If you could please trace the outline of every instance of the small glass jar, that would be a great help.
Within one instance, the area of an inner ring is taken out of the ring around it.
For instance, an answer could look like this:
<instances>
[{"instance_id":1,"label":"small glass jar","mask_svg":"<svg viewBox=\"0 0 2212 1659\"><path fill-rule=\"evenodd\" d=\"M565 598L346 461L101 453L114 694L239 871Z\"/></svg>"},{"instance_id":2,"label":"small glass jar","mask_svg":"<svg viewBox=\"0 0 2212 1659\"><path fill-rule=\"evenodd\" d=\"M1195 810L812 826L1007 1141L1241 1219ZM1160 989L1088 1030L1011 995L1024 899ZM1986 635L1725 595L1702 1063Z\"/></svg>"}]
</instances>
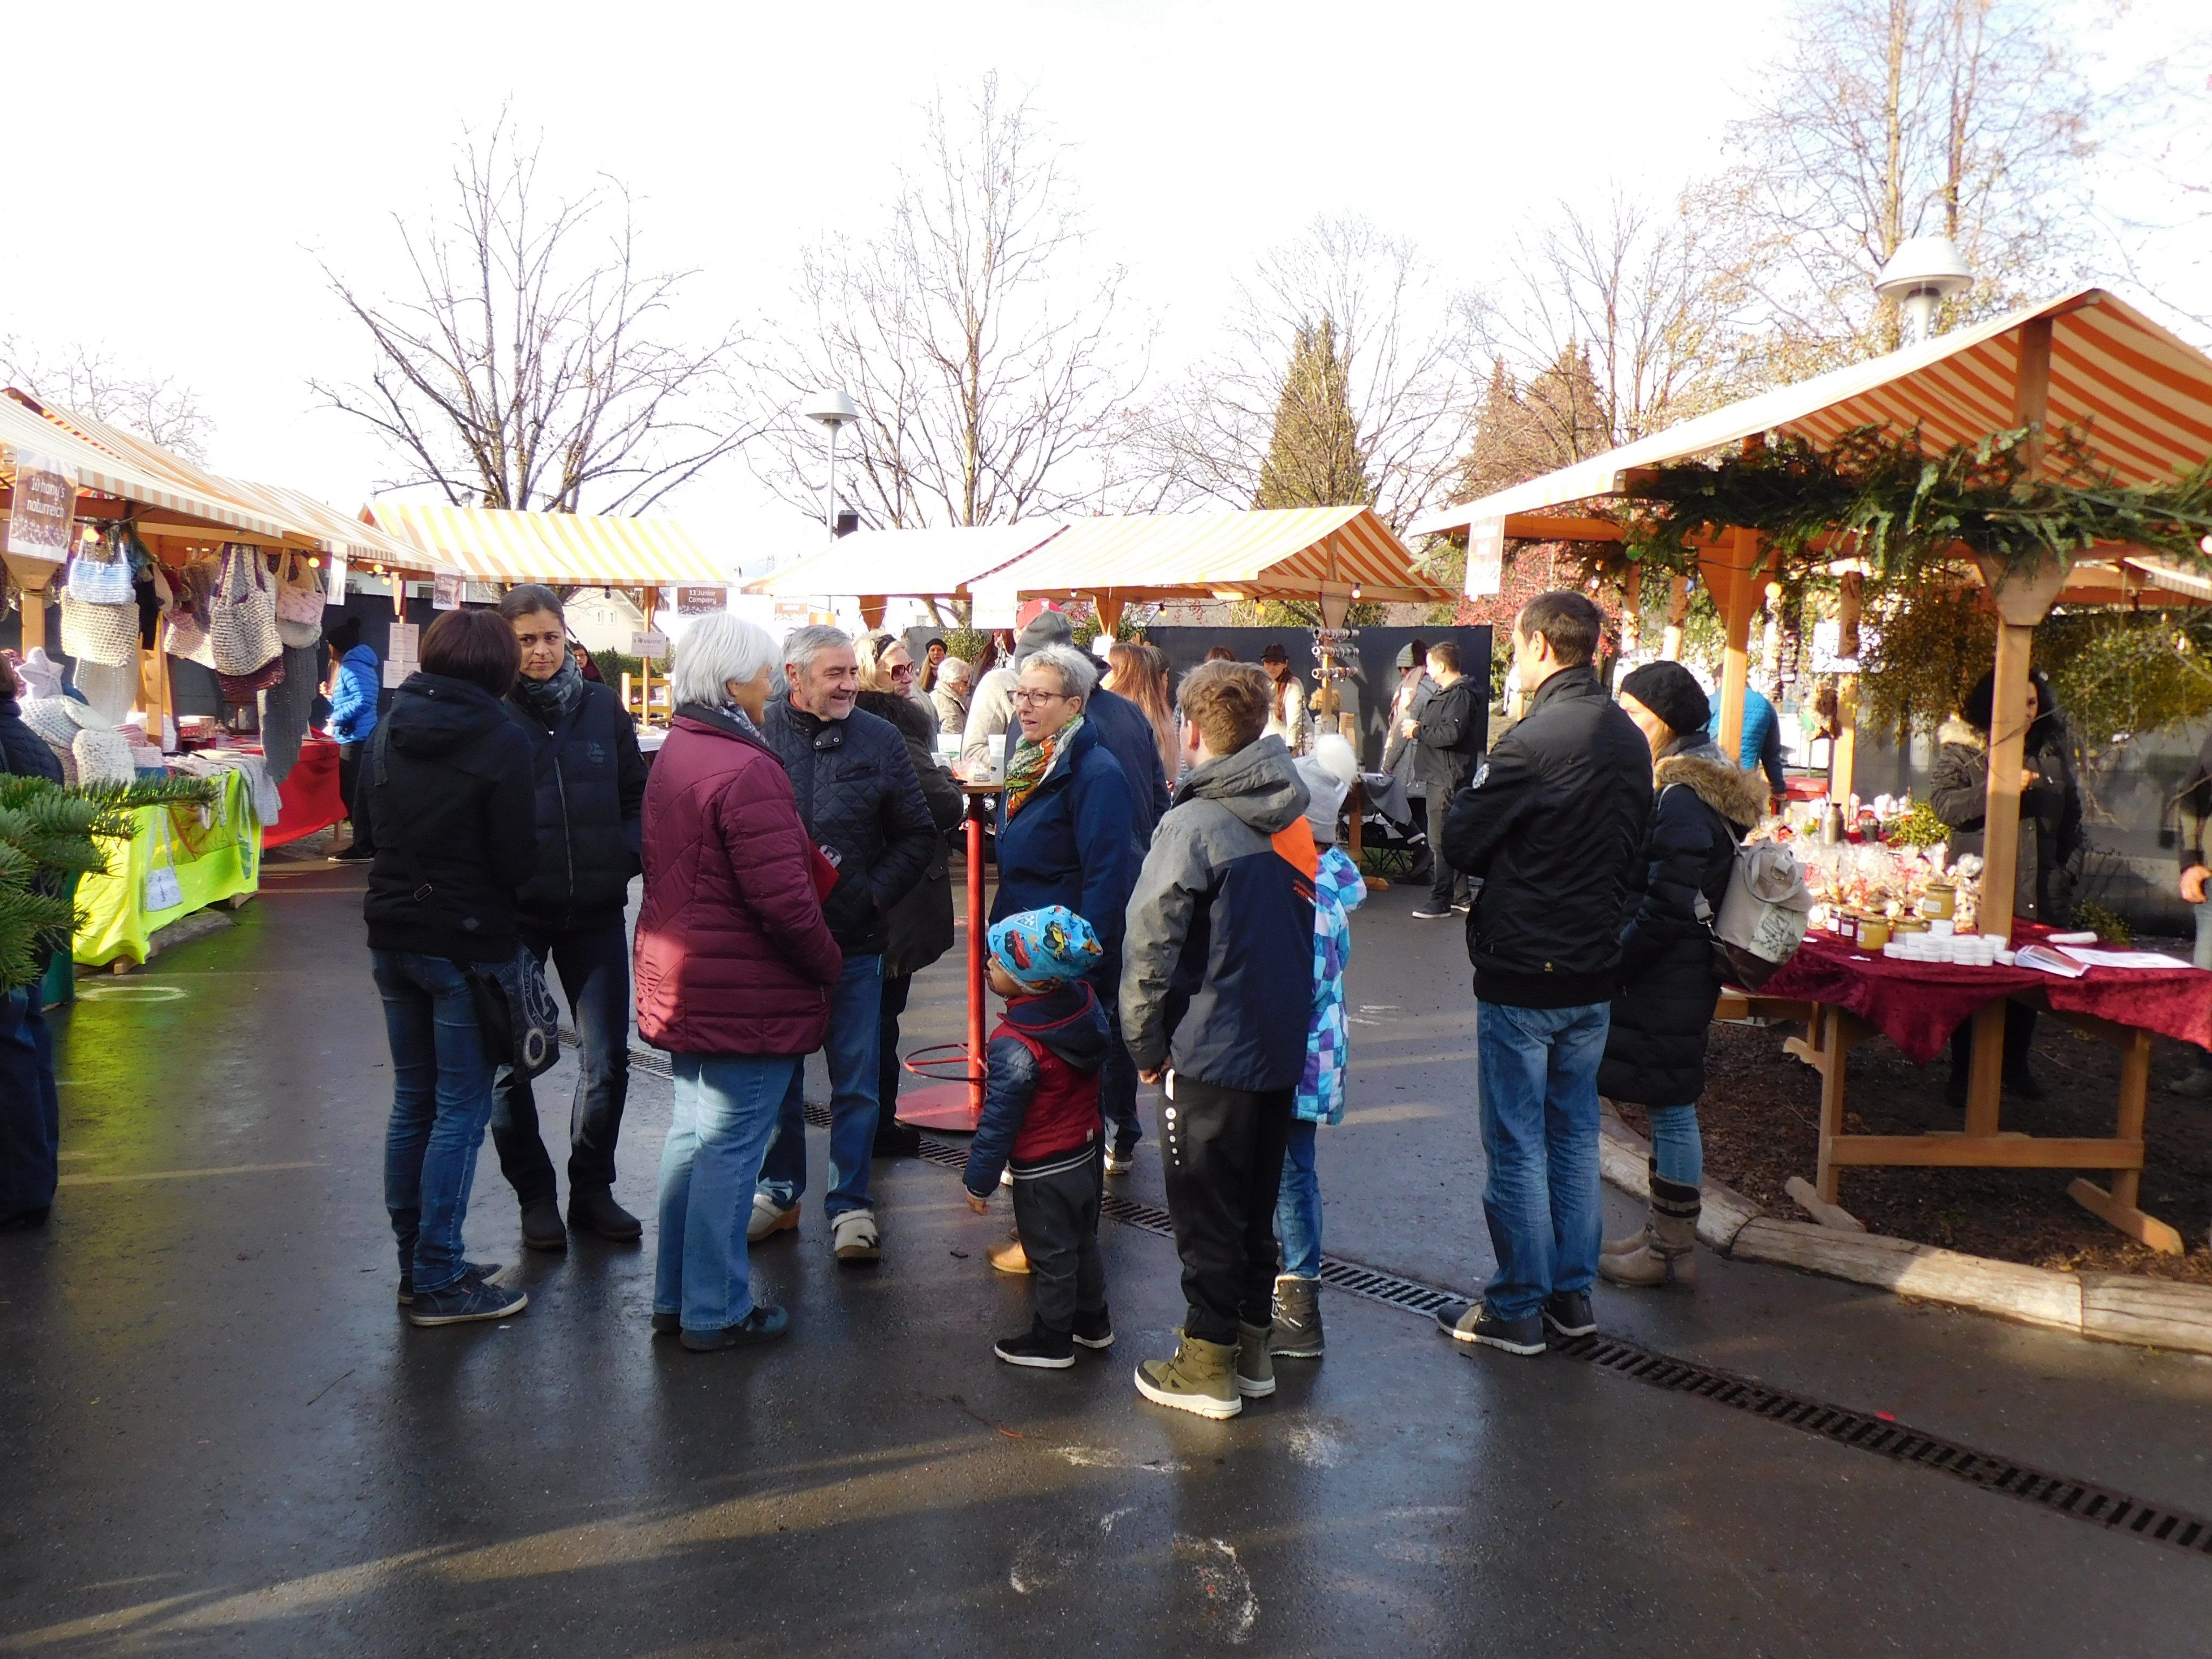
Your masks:
<instances>
[{"instance_id":1,"label":"small glass jar","mask_svg":"<svg viewBox=\"0 0 2212 1659\"><path fill-rule=\"evenodd\" d=\"M1889 919L1876 913L1858 917L1856 941L1861 950L1870 952L1881 950L1889 943L1892 932Z\"/></svg>"},{"instance_id":2,"label":"small glass jar","mask_svg":"<svg viewBox=\"0 0 2212 1659\"><path fill-rule=\"evenodd\" d=\"M1955 915L1956 888L1950 881L1937 880L1928 883L1919 907L1922 915L1931 920L1952 921Z\"/></svg>"}]
</instances>

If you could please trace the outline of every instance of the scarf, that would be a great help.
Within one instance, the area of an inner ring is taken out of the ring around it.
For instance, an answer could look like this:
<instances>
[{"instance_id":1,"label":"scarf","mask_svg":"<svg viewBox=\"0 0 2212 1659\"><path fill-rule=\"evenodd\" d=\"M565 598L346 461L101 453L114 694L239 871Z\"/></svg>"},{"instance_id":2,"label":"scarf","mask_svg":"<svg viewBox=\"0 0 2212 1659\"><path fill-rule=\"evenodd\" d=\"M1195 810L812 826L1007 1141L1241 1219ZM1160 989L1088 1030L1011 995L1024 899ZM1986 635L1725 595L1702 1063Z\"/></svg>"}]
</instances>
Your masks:
<instances>
[{"instance_id":1,"label":"scarf","mask_svg":"<svg viewBox=\"0 0 2212 1659\"><path fill-rule=\"evenodd\" d=\"M1046 736L1041 742L1022 738L1007 763L1005 782L1006 816L1009 821L1049 775L1055 762L1084 723L1085 716L1078 714L1058 730Z\"/></svg>"},{"instance_id":2,"label":"scarf","mask_svg":"<svg viewBox=\"0 0 2212 1659\"><path fill-rule=\"evenodd\" d=\"M544 681L533 680L526 676L518 676L512 695L518 704L551 730L573 710L583 693L584 679L573 655L564 652L561 667Z\"/></svg>"}]
</instances>

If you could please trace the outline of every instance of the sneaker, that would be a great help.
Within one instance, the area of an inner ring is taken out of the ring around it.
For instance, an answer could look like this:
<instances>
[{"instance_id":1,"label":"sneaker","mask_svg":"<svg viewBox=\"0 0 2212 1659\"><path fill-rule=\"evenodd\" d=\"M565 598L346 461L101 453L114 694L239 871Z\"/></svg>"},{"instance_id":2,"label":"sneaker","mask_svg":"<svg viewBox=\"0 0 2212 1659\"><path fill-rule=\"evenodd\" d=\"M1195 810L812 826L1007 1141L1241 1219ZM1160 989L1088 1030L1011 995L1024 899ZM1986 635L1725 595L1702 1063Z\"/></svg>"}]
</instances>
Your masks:
<instances>
[{"instance_id":1,"label":"sneaker","mask_svg":"<svg viewBox=\"0 0 2212 1659\"><path fill-rule=\"evenodd\" d=\"M1268 1397L1275 1392L1276 1383L1269 1346L1271 1328L1240 1323L1235 1377L1237 1392L1246 1398Z\"/></svg>"},{"instance_id":2,"label":"sneaker","mask_svg":"<svg viewBox=\"0 0 2212 1659\"><path fill-rule=\"evenodd\" d=\"M1103 1162L1103 1172L1109 1176L1125 1175L1133 1170L1136 1142L1132 1141L1126 1147L1116 1144L1109 1146L1104 1154Z\"/></svg>"},{"instance_id":3,"label":"sneaker","mask_svg":"<svg viewBox=\"0 0 2212 1659\"><path fill-rule=\"evenodd\" d=\"M641 1239L641 1221L615 1200L606 1188L572 1188L568 1214L569 1225L612 1242L632 1243Z\"/></svg>"},{"instance_id":4,"label":"sneaker","mask_svg":"<svg viewBox=\"0 0 2212 1659\"><path fill-rule=\"evenodd\" d=\"M465 1273L474 1275L488 1284L498 1284L505 1271L501 1264L469 1262L465 1265ZM411 1267L403 1267L400 1273L397 1297L398 1304L402 1306L411 1305L414 1300Z\"/></svg>"},{"instance_id":5,"label":"sneaker","mask_svg":"<svg viewBox=\"0 0 2212 1659\"><path fill-rule=\"evenodd\" d=\"M1071 1333L1051 1331L1035 1320L1028 1331L994 1342L994 1352L998 1358L1012 1365L1043 1369L1069 1369L1074 1365L1074 1342Z\"/></svg>"},{"instance_id":6,"label":"sneaker","mask_svg":"<svg viewBox=\"0 0 2212 1659\"><path fill-rule=\"evenodd\" d=\"M1453 913L1451 908L1436 909L1429 908L1425 903L1410 913L1413 918L1423 920L1446 919Z\"/></svg>"},{"instance_id":7,"label":"sneaker","mask_svg":"<svg viewBox=\"0 0 2212 1659\"><path fill-rule=\"evenodd\" d=\"M1103 1306L1094 1313L1085 1314L1079 1310L1074 1319L1072 1339L1076 1345L1096 1351L1109 1348L1113 1345L1114 1337L1109 1310Z\"/></svg>"},{"instance_id":8,"label":"sneaker","mask_svg":"<svg viewBox=\"0 0 2212 1659\"><path fill-rule=\"evenodd\" d=\"M443 1289L414 1294L404 1316L412 1326L428 1327L501 1319L522 1312L529 1305L527 1293L505 1289L486 1283L472 1272L465 1272L459 1280Z\"/></svg>"},{"instance_id":9,"label":"sneaker","mask_svg":"<svg viewBox=\"0 0 2212 1659\"><path fill-rule=\"evenodd\" d=\"M873 1141L872 1154L874 1158L911 1158L918 1156L921 1149L921 1130L893 1121L879 1127Z\"/></svg>"},{"instance_id":10,"label":"sneaker","mask_svg":"<svg viewBox=\"0 0 2212 1659\"><path fill-rule=\"evenodd\" d=\"M681 1330L679 1340L684 1349L696 1352L713 1352L777 1339L787 1334L790 1322L788 1312L780 1306L757 1302L743 1319L735 1324L720 1329L702 1331Z\"/></svg>"},{"instance_id":11,"label":"sneaker","mask_svg":"<svg viewBox=\"0 0 2212 1659\"><path fill-rule=\"evenodd\" d=\"M1439 1328L1454 1340L1465 1344L1490 1346L1521 1356L1538 1356L1546 1351L1542 1318L1533 1313L1516 1320L1501 1320L1481 1302L1469 1304L1449 1303L1435 1315Z\"/></svg>"},{"instance_id":12,"label":"sneaker","mask_svg":"<svg viewBox=\"0 0 2212 1659\"><path fill-rule=\"evenodd\" d=\"M568 1245L568 1236L556 1199L550 1196L523 1202L520 1206L520 1230L525 1247L544 1252L564 1252Z\"/></svg>"},{"instance_id":13,"label":"sneaker","mask_svg":"<svg viewBox=\"0 0 2212 1659\"><path fill-rule=\"evenodd\" d=\"M880 1235L872 1211L854 1210L840 1214L832 1224L832 1245L836 1258L842 1264L866 1264L881 1260Z\"/></svg>"},{"instance_id":14,"label":"sneaker","mask_svg":"<svg viewBox=\"0 0 2212 1659\"><path fill-rule=\"evenodd\" d=\"M746 1234L749 1243L757 1243L781 1231L797 1231L801 1206L797 1200L787 1207L778 1206L766 1193L757 1193Z\"/></svg>"},{"instance_id":15,"label":"sneaker","mask_svg":"<svg viewBox=\"0 0 2212 1659\"><path fill-rule=\"evenodd\" d=\"M1232 1346L1204 1341L1184 1335L1175 1355L1169 1359L1145 1361L1133 1373L1137 1391L1152 1402L1213 1419L1232 1418L1243 1410L1243 1399L1233 1376L1237 1351Z\"/></svg>"},{"instance_id":16,"label":"sneaker","mask_svg":"<svg viewBox=\"0 0 2212 1659\"><path fill-rule=\"evenodd\" d=\"M1456 914L1468 914L1471 910L1471 904L1469 901L1455 901L1451 907L1452 911Z\"/></svg>"},{"instance_id":17,"label":"sneaker","mask_svg":"<svg viewBox=\"0 0 2212 1659\"><path fill-rule=\"evenodd\" d=\"M336 864L344 864L372 861L374 854L373 848L364 849L355 844L349 844L346 849L327 855L325 861Z\"/></svg>"},{"instance_id":18,"label":"sneaker","mask_svg":"<svg viewBox=\"0 0 2212 1659\"><path fill-rule=\"evenodd\" d=\"M1587 1291L1556 1292L1547 1300L1541 1310L1542 1322L1553 1332L1563 1337L1577 1338L1593 1334L1596 1328L1590 1296Z\"/></svg>"}]
</instances>

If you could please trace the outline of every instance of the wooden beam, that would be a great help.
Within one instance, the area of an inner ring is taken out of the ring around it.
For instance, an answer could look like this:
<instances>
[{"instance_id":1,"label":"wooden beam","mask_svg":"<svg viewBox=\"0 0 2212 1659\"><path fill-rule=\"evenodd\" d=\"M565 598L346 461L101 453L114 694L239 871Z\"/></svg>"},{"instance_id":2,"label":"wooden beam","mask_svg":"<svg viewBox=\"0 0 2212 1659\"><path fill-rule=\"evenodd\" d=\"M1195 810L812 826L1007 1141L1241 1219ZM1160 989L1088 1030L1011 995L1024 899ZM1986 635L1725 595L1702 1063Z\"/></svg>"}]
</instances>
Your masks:
<instances>
[{"instance_id":1,"label":"wooden beam","mask_svg":"<svg viewBox=\"0 0 2212 1659\"><path fill-rule=\"evenodd\" d=\"M1838 678L1836 732L1832 743L1829 799L1843 804L1848 815L1850 798L1855 787L1856 735L1859 683L1856 673L1844 673ZM1855 659L1859 653L1859 635L1863 599L1864 575L1854 571L1842 576L1838 611L1838 642L1840 653Z\"/></svg>"},{"instance_id":2,"label":"wooden beam","mask_svg":"<svg viewBox=\"0 0 2212 1659\"><path fill-rule=\"evenodd\" d=\"M1740 758L1745 695L1747 684L1749 632L1757 595L1756 573L1762 550L1760 534L1753 529L1735 529L1733 557L1727 568L1725 586L1715 593L1721 605L1725 635L1718 746L1732 764Z\"/></svg>"},{"instance_id":3,"label":"wooden beam","mask_svg":"<svg viewBox=\"0 0 2212 1659\"><path fill-rule=\"evenodd\" d=\"M1896 1165L1900 1166L2140 1170L2143 1158L2143 1141L2112 1139L2039 1137L2004 1134L1989 1137L1940 1133L1925 1135L1844 1135L1824 1146L1827 1162L1844 1166Z\"/></svg>"},{"instance_id":4,"label":"wooden beam","mask_svg":"<svg viewBox=\"0 0 2212 1659\"><path fill-rule=\"evenodd\" d=\"M1623 526L1615 521L1595 517L1524 514L1507 515L1504 521L1504 534L1507 538L1548 541L1589 541L1620 542L1626 538Z\"/></svg>"}]
</instances>

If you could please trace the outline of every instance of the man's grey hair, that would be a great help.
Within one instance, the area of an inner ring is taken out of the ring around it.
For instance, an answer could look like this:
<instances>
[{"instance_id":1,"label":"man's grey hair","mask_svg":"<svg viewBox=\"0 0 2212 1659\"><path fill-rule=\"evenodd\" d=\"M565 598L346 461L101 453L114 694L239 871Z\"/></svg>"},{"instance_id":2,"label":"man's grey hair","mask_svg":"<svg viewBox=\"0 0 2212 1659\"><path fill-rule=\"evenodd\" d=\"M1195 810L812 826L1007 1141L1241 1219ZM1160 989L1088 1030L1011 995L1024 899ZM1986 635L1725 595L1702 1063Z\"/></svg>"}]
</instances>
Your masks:
<instances>
[{"instance_id":1,"label":"man's grey hair","mask_svg":"<svg viewBox=\"0 0 2212 1659\"><path fill-rule=\"evenodd\" d=\"M706 614L693 621L675 644L670 680L674 704L696 703L715 708L730 705L728 682L746 684L776 665L779 654L774 636L764 628L726 611Z\"/></svg>"},{"instance_id":2,"label":"man's grey hair","mask_svg":"<svg viewBox=\"0 0 2212 1659\"><path fill-rule=\"evenodd\" d=\"M1023 672L1042 668L1053 670L1060 682L1060 689L1062 696L1079 696L1087 702L1097 683L1097 672L1094 660L1069 644L1052 644L1040 647L1025 658L1020 665Z\"/></svg>"},{"instance_id":3,"label":"man's grey hair","mask_svg":"<svg viewBox=\"0 0 2212 1659\"><path fill-rule=\"evenodd\" d=\"M938 678L940 683L950 678L963 684L971 683L973 677L972 665L964 659L948 655L939 665Z\"/></svg>"},{"instance_id":4,"label":"man's grey hair","mask_svg":"<svg viewBox=\"0 0 2212 1659\"><path fill-rule=\"evenodd\" d=\"M804 673L809 671L815 658L824 650L854 646L852 636L835 626L815 624L795 629L785 640L782 652L783 662Z\"/></svg>"}]
</instances>

